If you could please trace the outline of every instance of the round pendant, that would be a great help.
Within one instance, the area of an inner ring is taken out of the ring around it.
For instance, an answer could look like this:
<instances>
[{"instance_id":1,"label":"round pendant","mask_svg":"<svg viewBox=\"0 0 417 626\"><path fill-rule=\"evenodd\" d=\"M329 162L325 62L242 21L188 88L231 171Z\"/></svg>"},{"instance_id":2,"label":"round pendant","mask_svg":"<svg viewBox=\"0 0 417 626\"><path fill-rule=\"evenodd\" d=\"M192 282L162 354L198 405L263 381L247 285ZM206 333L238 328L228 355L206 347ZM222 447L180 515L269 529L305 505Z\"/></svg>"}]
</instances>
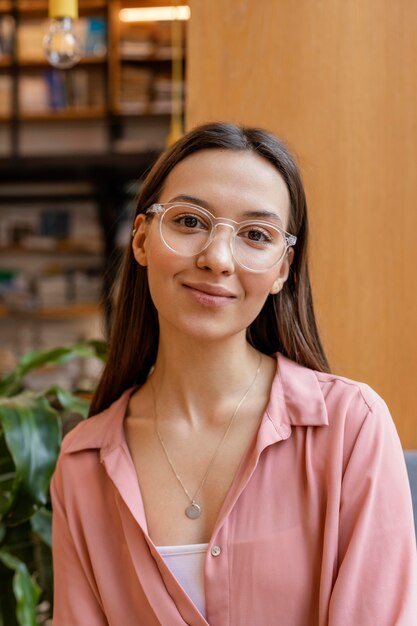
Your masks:
<instances>
[{"instance_id":1,"label":"round pendant","mask_svg":"<svg viewBox=\"0 0 417 626\"><path fill-rule=\"evenodd\" d=\"M201 514L201 507L194 501L185 509L185 513L188 518L193 519L198 519Z\"/></svg>"}]
</instances>

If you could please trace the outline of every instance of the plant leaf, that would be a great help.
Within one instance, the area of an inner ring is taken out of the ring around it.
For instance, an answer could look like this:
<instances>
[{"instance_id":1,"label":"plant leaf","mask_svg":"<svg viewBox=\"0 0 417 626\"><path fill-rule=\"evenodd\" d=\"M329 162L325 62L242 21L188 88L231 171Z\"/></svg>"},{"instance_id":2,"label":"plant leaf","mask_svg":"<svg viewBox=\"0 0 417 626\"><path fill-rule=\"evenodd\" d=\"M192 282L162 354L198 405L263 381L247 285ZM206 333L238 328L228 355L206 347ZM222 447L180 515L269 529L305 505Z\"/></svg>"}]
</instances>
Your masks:
<instances>
[{"instance_id":1,"label":"plant leaf","mask_svg":"<svg viewBox=\"0 0 417 626\"><path fill-rule=\"evenodd\" d=\"M79 413L82 417L87 418L89 409L89 403L88 401L65 390L61 386L55 385L49 388L45 393L46 396L51 395L55 395L64 410L68 412Z\"/></svg>"},{"instance_id":2,"label":"plant leaf","mask_svg":"<svg viewBox=\"0 0 417 626\"><path fill-rule=\"evenodd\" d=\"M76 344L75 346L67 348L65 347L56 348L48 351L33 351L25 354L21 359L18 365L19 374L23 377L30 371L48 365L56 365L63 364L76 357L85 356L92 356L91 352L85 344Z\"/></svg>"},{"instance_id":3,"label":"plant leaf","mask_svg":"<svg viewBox=\"0 0 417 626\"><path fill-rule=\"evenodd\" d=\"M14 486L25 491L36 504L46 504L49 496L49 482L55 466L60 447L61 437L61 427L58 414L50 405L46 398L39 394L27 391L8 399L0 399L0 420L7 446L12 456L16 469L16 476Z\"/></svg>"},{"instance_id":4,"label":"plant leaf","mask_svg":"<svg viewBox=\"0 0 417 626\"><path fill-rule=\"evenodd\" d=\"M0 397L8 397L17 393L22 389L21 381L21 377L16 370L5 376L0 380Z\"/></svg>"},{"instance_id":5,"label":"plant leaf","mask_svg":"<svg viewBox=\"0 0 417 626\"><path fill-rule=\"evenodd\" d=\"M0 476L0 519L9 511L14 501L15 495L15 483L16 477L15 473L13 474L8 474Z\"/></svg>"},{"instance_id":6,"label":"plant leaf","mask_svg":"<svg viewBox=\"0 0 417 626\"><path fill-rule=\"evenodd\" d=\"M14 556L4 550L0 550L0 561L7 567L15 572L13 579L13 588L16 601L16 616L20 626L37 626L36 608L41 594L41 590L35 581L31 577L25 564Z\"/></svg>"},{"instance_id":7,"label":"plant leaf","mask_svg":"<svg viewBox=\"0 0 417 626\"><path fill-rule=\"evenodd\" d=\"M52 512L44 507L38 509L35 514L31 518L31 522L32 530L50 547L52 547Z\"/></svg>"},{"instance_id":8,"label":"plant leaf","mask_svg":"<svg viewBox=\"0 0 417 626\"><path fill-rule=\"evenodd\" d=\"M13 502L15 493L14 492L14 486L16 475L15 467L13 460L7 447L2 429L0 427L0 519L2 518L3 514L9 510Z\"/></svg>"},{"instance_id":9,"label":"plant leaf","mask_svg":"<svg viewBox=\"0 0 417 626\"><path fill-rule=\"evenodd\" d=\"M107 358L107 343L101 340L89 340L87 343L94 351L96 358L100 359L101 361L105 362Z\"/></svg>"},{"instance_id":10,"label":"plant leaf","mask_svg":"<svg viewBox=\"0 0 417 626\"><path fill-rule=\"evenodd\" d=\"M22 388L22 380L24 376L34 369L49 365L58 365L66 363L74 358L97 358L104 361L106 357L106 343L96 340L80 342L70 347L65 347L57 348L47 351L32 351L26 354L21 358L15 371L0 379L0 397L9 397L20 392Z\"/></svg>"}]
</instances>

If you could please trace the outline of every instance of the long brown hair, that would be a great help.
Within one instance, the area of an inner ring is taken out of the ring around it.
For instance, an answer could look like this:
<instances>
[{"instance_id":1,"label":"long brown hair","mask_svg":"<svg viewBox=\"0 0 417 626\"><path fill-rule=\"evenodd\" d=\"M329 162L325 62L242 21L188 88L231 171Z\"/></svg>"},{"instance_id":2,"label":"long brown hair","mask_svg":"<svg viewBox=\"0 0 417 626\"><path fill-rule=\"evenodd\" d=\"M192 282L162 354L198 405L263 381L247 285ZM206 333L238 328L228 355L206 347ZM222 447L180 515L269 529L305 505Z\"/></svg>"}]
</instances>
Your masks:
<instances>
[{"instance_id":1,"label":"long brown hair","mask_svg":"<svg viewBox=\"0 0 417 626\"><path fill-rule=\"evenodd\" d=\"M307 260L308 228L306 199L300 173L293 157L285 145L272 134L262 129L239 126L227 123L211 123L195 128L164 152L154 165L145 180L138 197L136 214L143 213L154 203L158 202L166 177L178 163L195 152L210 149L222 149L237 151L250 151L261 156L276 168L286 183L290 197L290 212L288 231L297 236L294 258L288 278L282 290L277 295L269 295L260 313L247 330L247 339L257 349L266 354L271 354L278 351L300 364L321 371L329 371L329 366L319 336L314 313ZM143 383L156 359L159 336L158 316L150 295L146 268L137 264L130 245L126 249L118 289L107 362L90 408L91 415L99 412L107 407L129 387Z\"/></svg>"}]
</instances>

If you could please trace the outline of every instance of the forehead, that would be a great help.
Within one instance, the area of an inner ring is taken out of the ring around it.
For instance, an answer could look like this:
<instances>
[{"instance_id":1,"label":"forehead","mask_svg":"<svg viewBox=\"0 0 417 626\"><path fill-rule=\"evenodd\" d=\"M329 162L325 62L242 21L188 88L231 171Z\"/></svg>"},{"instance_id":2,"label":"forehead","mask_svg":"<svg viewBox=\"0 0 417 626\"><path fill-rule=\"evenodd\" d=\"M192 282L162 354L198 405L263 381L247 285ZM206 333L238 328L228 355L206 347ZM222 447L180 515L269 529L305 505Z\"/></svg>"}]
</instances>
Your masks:
<instances>
[{"instance_id":1,"label":"forehead","mask_svg":"<svg viewBox=\"0 0 417 626\"><path fill-rule=\"evenodd\" d=\"M263 210L277 213L283 223L287 223L290 201L287 187L282 177L272 164L260 156L250 151L238 151L215 149L201 151L191 155L176 165L166 179L160 198L161 203L168 202L179 195L187 195L202 199L215 214L237 218L240 214L249 211Z\"/></svg>"}]
</instances>

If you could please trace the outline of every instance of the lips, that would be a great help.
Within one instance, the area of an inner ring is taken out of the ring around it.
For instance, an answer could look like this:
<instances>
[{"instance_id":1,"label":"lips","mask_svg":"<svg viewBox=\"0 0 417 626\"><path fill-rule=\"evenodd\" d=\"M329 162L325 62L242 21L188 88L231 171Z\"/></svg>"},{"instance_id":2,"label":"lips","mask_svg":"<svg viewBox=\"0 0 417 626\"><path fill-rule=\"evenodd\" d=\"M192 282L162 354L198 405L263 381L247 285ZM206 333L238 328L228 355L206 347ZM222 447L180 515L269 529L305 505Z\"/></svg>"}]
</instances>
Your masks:
<instances>
[{"instance_id":1,"label":"lips","mask_svg":"<svg viewBox=\"0 0 417 626\"><path fill-rule=\"evenodd\" d=\"M189 288L211 296L227 298L236 298L235 294L226 288L219 285L215 285L210 283L186 283L185 286Z\"/></svg>"}]
</instances>

